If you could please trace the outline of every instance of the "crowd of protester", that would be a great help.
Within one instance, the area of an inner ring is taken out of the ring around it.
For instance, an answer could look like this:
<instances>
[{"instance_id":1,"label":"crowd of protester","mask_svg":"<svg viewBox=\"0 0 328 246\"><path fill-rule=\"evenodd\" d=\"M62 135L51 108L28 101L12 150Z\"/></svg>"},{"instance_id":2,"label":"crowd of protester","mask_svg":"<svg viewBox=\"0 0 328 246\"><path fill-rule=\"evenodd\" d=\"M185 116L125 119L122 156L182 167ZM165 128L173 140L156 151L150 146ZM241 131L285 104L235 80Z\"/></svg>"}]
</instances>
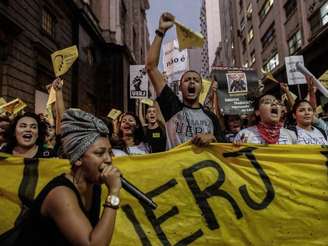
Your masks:
<instances>
[{"instance_id":1,"label":"crowd of protester","mask_svg":"<svg viewBox=\"0 0 328 246\"><path fill-rule=\"evenodd\" d=\"M55 239L79 244L84 241L101 242L110 242L114 225L115 211L104 210L99 221L87 216L84 212L81 197L87 201L93 200L92 184L101 182L105 183L111 195L118 196L121 185L119 179L120 172L110 165L112 156L137 155L162 152L189 141L198 146L203 147L215 142L226 142L240 145L244 143L263 144L327 144L328 125L326 121L327 105L323 107L324 111L322 115L316 113L317 104L313 79L307 78L309 92L306 98L292 99L287 83L280 83L280 93L263 91L253 98L254 113L247 115L222 115L218 101L216 90L211 98L213 107L208 109L200 103L199 98L202 88L202 78L197 71L187 71L181 77L179 88L182 94L182 102L165 83L165 78L158 68L158 63L162 41L165 34L174 24L174 17L166 12L161 16L158 30L149 50L146 65L147 72L157 94L157 102L159 106L140 107L139 115L129 112L124 112L114 120L104 117L100 119L80 110L65 109L62 91L62 84L58 78L51 84L56 93L56 101L53 106L54 120L50 121L46 117L29 112L20 113L14 117L3 113L0 119L0 151L25 158L53 157L68 158L72 165L71 173L57 178L48 185L37 200L39 208L34 215L38 218L49 217L57 224L46 228L46 234L53 230L58 234L58 229L65 232L65 236ZM70 206L71 218L65 218L66 210L58 203L63 198ZM82 191L69 183L80 185L84 184ZM110 204L104 204L105 207L117 209ZM103 233L103 229L110 230L110 234ZM67 189L57 188L63 184ZM75 224L81 225L75 230ZM93 203L88 203L90 209ZM57 235L51 233L51 238ZM109 165L102 165L104 161ZM99 215L99 208L95 214Z\"/></svg>"}]
</instances>

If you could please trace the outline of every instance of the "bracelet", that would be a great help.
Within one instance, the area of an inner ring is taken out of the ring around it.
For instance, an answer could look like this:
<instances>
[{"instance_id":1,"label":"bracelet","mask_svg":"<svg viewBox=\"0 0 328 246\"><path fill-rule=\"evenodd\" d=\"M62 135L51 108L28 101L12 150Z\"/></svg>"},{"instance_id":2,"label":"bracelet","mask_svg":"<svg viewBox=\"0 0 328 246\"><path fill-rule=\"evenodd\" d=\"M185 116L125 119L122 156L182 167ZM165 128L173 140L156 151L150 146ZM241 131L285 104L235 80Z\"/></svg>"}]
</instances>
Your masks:
<instances>
[{"instance_id":1,"label":"bracelet","mask_svg":"<svg viewBox=\"0 0 328 246\"><path fill-rule=\"evenodd\" d=\"M157 28L155 32L156 34L157 35L162 38L164 37L165 33L161 31L158 29Z\"/></svg>"},{"instance_id":2,"label":"bracelet","mask_svg":"<svg viewBox=\"0 0 328 246\"><path fill-rule=\"evenodd\" d=\"M113 206L107 202L106 201L103 205L104 208L108 207L109 208L115 209L115 210L119 208L119 206Z\"/></svg>"}]
</instances>

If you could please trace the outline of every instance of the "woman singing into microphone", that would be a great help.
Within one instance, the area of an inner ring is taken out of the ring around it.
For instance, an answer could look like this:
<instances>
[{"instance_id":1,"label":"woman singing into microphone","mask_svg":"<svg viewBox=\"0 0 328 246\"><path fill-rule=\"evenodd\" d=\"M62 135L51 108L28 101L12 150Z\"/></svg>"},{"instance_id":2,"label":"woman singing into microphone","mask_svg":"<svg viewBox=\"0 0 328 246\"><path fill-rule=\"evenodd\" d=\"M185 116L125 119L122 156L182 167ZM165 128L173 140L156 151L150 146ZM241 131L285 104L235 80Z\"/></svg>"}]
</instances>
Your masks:
<instances>
[{"instance_id":1,"label":"woman singing into microphone","mask_svg":"<svg viewBox=\"0 0 328 246\"><path fill-rule=\"evenodd\" d=\"M109 133L107 127L101 120L90 114L80 110L69 109L64 113L61 126L62 142L64 152L70 160L72 166L70 172L59 176L50 181L40 193L36 199L30 211L29 217L24 225L24 229L16 245L108 245L111 241L114 228L116 213L120 201L119 196L121 185L120 174L119 170L112 165L111 152L111 145L107 137ZM99 219L100 203L100 195L99 184L105 183L108 190L108 197L105 203L102 214Z\"/></svg>"}]
</instances>

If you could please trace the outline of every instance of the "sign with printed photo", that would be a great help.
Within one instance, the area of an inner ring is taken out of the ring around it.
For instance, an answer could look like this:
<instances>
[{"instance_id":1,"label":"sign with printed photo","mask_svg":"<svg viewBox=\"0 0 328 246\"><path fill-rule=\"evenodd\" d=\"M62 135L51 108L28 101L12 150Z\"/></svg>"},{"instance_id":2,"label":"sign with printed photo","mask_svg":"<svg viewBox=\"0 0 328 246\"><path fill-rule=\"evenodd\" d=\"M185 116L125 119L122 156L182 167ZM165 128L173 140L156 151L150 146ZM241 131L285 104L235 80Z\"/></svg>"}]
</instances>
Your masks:
<instances>
[{"instance_id":1,"label":"sign with printed photo","mask_svg":"<svg viewBox=\"0 0 328 246\"><path fill-rule=\"evenodd\" d=\"M288 85L306 84L307 83L304 76L296 67L296 63L300 63L300 64L304 65L304 61L303 56L288 56L290 57L285 57L286 73L287 73Z\"/></svg>"},{"instance_id":2,"label":"sign with printed photo","mask_svg":"<svg viewBox=\"0 0 328 246\"><path fill-rule=\"evenodd\" d=\"M130 65L130 98L148 98L148 77L147 73L145 69L145 65Z\"/></svg>"},{"instance_id":3,"label":"sign with printed photo","mask_svg":"<svg viewBox=\"0 0 328 246\"><path fill-rule=\"evenodd\" d=\"M228 93L243 93L247 94L248 90L247 89L247 81L246 76L244 72L234 72L230 73L227 73L226 75L228 87Z\"/></svg>"},{"instance_id":4,"label":"sign with printed photo","mask_svg":"<svg viewBox=\"0 0 328 246\"><path fill-rule=\"evenodd\" d=\"M248 68L224 67L213 67L211 74L213 79L213 80L217 82L217 90L221 112L225 114L247 114L253 111L253 108L249 99L249 94L255 94L258 84L259 79L254 69Z\"/></svg>"}]
</instances>

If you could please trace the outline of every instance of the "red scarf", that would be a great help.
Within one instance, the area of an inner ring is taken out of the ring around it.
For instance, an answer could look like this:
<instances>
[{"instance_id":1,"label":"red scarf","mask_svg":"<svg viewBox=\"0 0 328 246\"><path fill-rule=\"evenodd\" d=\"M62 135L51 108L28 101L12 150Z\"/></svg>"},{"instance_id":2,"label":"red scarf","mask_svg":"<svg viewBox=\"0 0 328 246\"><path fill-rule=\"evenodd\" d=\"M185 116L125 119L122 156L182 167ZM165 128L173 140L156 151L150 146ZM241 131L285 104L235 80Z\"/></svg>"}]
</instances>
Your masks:
<instances>
[{"instance_id":1,"label":"red scarf","mask_svg":"<svg viewBox=\"0 0 328 246\"><path fill-rule=\"evenodd\" d=\"M271 144L277 144L279 139L280 133L280 129L281 129L283 125L280 122L274 125L269 125L262 122L260 122L257 124L257 128L260 135L265 141L266 143Z\"/></svg>"}]
</instances>

